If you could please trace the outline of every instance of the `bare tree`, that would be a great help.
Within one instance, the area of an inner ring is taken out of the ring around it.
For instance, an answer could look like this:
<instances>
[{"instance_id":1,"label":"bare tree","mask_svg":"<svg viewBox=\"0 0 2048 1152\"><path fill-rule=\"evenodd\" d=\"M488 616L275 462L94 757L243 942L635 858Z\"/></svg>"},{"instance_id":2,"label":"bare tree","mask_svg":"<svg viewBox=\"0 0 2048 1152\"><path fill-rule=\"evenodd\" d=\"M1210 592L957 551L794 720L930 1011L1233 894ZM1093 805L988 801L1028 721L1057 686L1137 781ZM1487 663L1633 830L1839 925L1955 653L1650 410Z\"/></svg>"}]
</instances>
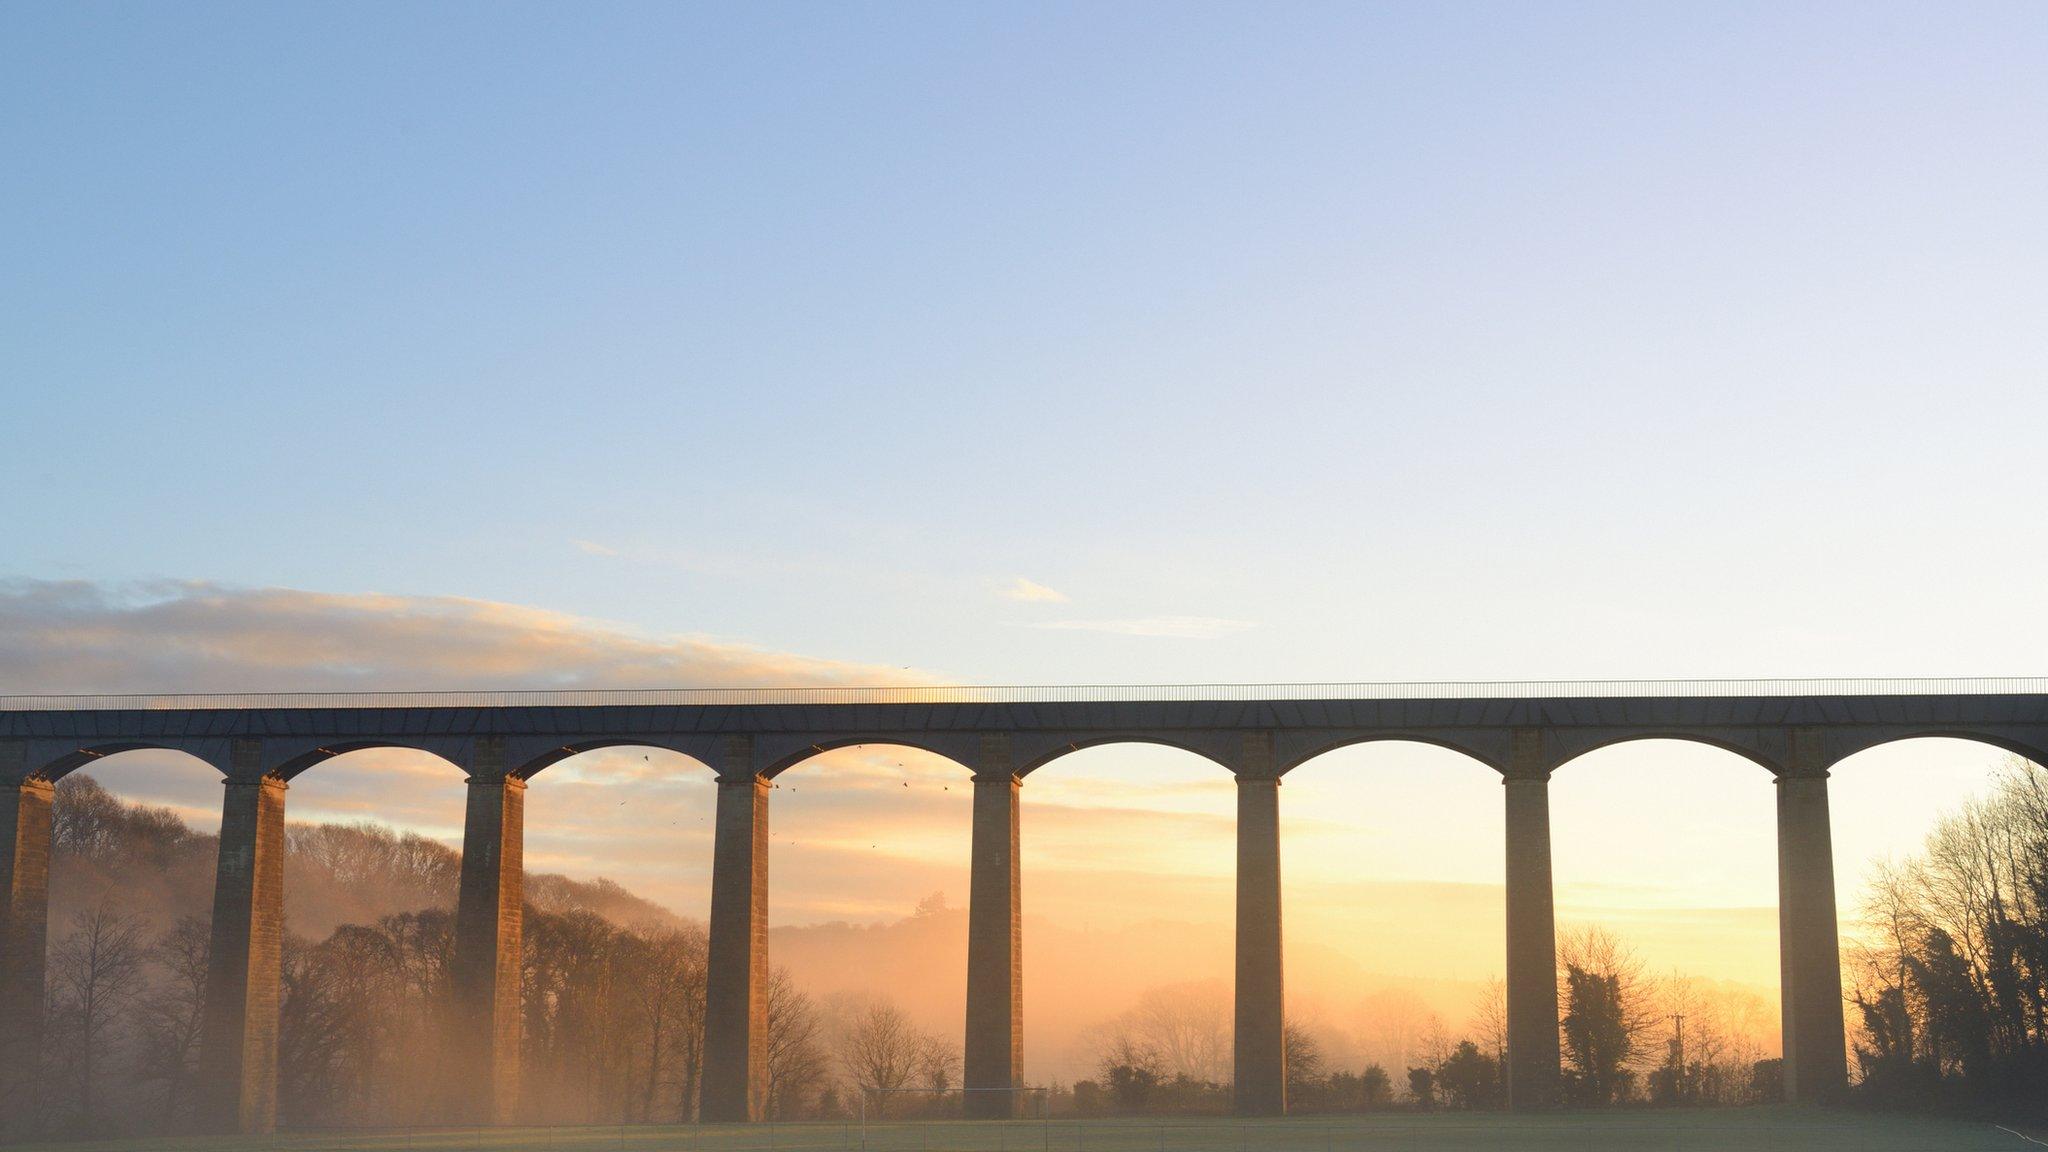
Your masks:
<instances>
[{"instance_id":1,"label":"bare tree","mask_svg":"<svg viewBox=\"0 0 2048 1152\"><path fill-rule=\"evenodd\" d=\"M280 1117L294 1124L311 1124L326 1118L337 1092L336 1079L330 1073L339 1061L343 1040L345 1007L339 1003L331 972L322 962L313 942L288 931L281 940L281 970L278 1057L278 1093Z\"/></svg>"},{"instance_id":2,"label":"bare tree","mask_svg":"<svg viewBox=\"0 0 2048 1152\"><path fill-rule=\"evenodd\" d=\"M366 821L346 824L293 824L286 829L289 866L295 870L312 870L341 888L379 892L402 907L427 907L452 903L460 862L460 853L416 833L400 831Z\"/></svg>"},{"instance_id":3,"label":"bare tree","mask_svg":"<svg viewBox=\"0 0 2048 1152\"><path fill-rule=\"evenodd\" d=\"M1484 983L1474 1003L1471 1027L1484 1054L1505 1066L1507 1047L1507 1003L1505 981L1495 976Z\"/></svg>"},{"instance_id":4,"label":"bare tree","mask_svg":"<svg viewBox=\"0 0 2048 1152\"><path fill-rule=\"evenodd\" d=\"M919 1033L916 1053L917 1079L935 1094L945 1093L953 1087L961 1066L961 1053L955 1044L927 1033Z\"/></svg>"},{"instance_id":5,"label":"bare tree","mask_svg":"<svg viewBox=\"0 0 2048 1152\"><path fill-rule=\"evenodd\" d=\"M1112 1030L1126 1034L1157 1055L1163 1075L1219 1084L1228 1078L1231 1062L1232 1021L1229 997L1220 982L1205 981L1159 987L1148 990L1134 1007L1116 1019Z\"/></svg>"},{"instance_id":6,"label":"bare tree","mask_svg":"<svg viewBox=\"0 0 2048 1152\"><path fill-rule=\"evenodd\" d=\"M1362 1043L1366 1060L1397 1071L1426 1061L1430 1057L1423 1052L1425 1037L1433 1039L1443 1032L1442 1021L1417 994L1408 989L1392 988L1369 994L1358 1002L1353 1013L1353 1026Z\"/></svg>"},{"instance_id":7,"label":"bare tree","mask_svg":"<svg viewBox=\"0 0 2048 1152\"><path fill-rule=\"evenodd\" d=\"M1108 1033L1102 1045L1099 1060L1100 1074L1105 1081L1109 1079L1108 1070L1119 1066L1150 1071L1156 1077L1163 1077L1165 1073L1164 1063L1157 1050L1125 1028L1115 1028Z\"/></svg>"},{"instance_id":8,"label":"bare tree","mask_svg":"<svg viewBox=\"0 0 2048 1152\"><path fill-rule=\"evenodd\" d=\"M50 952L49 968L52 987L52 1030L64 1040L77 1094L76 1114L87 1129L100 1121L101 1077L117 1049L119 1023L142 986L148 952L139 918L119 914L105 900L95 908L75 914L72 929Z\"/></svg>"},{"instance_id":9,"label":"bare tree","mask_svg":"<svg viewBox=\"0 0 2048 1152\"><path fill-rule=\"evenodd\" d=\"M125 835L128 806L85 773L77 772L66 776L56 784L52 817L51 840L53 850L110 859L128 851L129 845Z\"/></svg>"},{"instance_id":10,"label":"bare tree","mask_svg":"<svg viewBox=\"0 0 2048 1152\"><path fill-rule=\"evenodd\" d=\"M1291 1097L1298 1096L1302 1091L1320 1083L1326 1074L1325 1061L1322 1046L1315 1034L1307 1024L1291 1019L1285 1022L1283 1035L1284 1045L1284 1062L1288 1091Z\"/></svg>"},{"instance_id":11,"label":"bare tree","mask_svg":"<svg viewBox=\"0 0 2048 1152\"><path fill-rule=\"evenodd\" d=\"M919 1070L919 1057L923 1049L922 1038L901 1009L885 999L871 998L856 1009L840 1037L839 1057L847 1073L861 1092L872 1097L874 1114L886 1117L890 1107L889 1097L910 1085Z\"/></svg>"},{"instance_id":12,"label":"bare tree","mask_svg":"<svg viewBox=\"0 0 2048 1152\"><path fill-rule=\"evenodd\" d=\"M683 1079L695 1080L691 1054L701 1050L701 1038L689 1034L701 1028L701 1003L705 988L705 942L701 929L654 930L634 935L642 944L638 975L631 983L638 1013L646 1034L646 1070L638 1103L638 1117L643 1123L653 1120L654 1101L663 1088Z\"/></svg>"},{"instance_id":13,"label":"bare tree","mask_svg":"<svg viewBox=\"0 0 2048 1152\"><path fill-rule=\"evenodd\" d=\"M829 1059L822 1044L822 1023L812 999L798 988L788 970L777 966L772 972L767 988L768 1044L767 1070L768 1076L767 1103L770 1118L793 1119L808 1114L829 1073Z\"/></svg>"},{"instance_id":14,"label":"bare tree","mask_svg":"<svg viewBox=\"0 0 2048 1152\"><path fill-rule=\"evenodd\" d=\"M1417 1041L1417 1052L1429 1068L1436 1068L1451 1056L1455 1049L1455 1045L1441 1017L1432 1013L1428 1019Z\"/></svg>"},{"instance_id":15,"label":"bare tree","mask_svg":"<svg viewBox=\"0 0 2048 1152\"><path fill-rule=\"evenodd\" d=\"M1165 1076L1163 1061L1155 1048L1132 1033L1127 1026L1113 1026L1106 1036L1100 1055L1098 1077L1101 1084L1119 1109L1128 1112L1142 1111L1148 1104Z\"/></svg>"},{"instance_id":16,"label":"bare tree","mask_svg":"<svg viewBox=\"0 0 2048 1152\"><path fill-rule=\"evenodd\" d=\"M174 1124L186 1102L186 1091L194 1068L201 1025L209 948L209 924L189 915L181 919L150 948L149 955L159 976L141 1004L140 1064L143 1077L163 1083L162 1115L167 1125Z\"/></svg>"},{"instance_id":17,"label":"bare tree","mask_svg":"<svg viewBox=\"0 0 2048 1152\"><path fill-rule=\"evenodd\" d=\"M683 970L681 984L676 990L676 1014L674 1019L669 1061L675 1070L672 1079L679 1119L686 1121L696 1119L703 1068L704 1040L708 985L707 942L703 928L693 924L684 929L684 940L694 963Z\"/></svg>"}]
</instances>

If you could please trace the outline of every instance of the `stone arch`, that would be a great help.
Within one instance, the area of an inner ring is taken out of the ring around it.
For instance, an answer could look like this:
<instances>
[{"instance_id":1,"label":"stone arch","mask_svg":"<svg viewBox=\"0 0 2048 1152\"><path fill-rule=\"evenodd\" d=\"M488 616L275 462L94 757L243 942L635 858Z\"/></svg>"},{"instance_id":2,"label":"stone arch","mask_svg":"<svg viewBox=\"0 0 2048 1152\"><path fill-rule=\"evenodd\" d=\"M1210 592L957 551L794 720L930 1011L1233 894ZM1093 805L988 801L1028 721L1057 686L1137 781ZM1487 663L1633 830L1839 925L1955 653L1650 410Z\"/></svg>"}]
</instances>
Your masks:
<instances>
[{"instance_id":1,"label":"stone arch","mask_svg":"<svg viewBox=\"0 0 2048 1152\"><path fill-rule=\"evenodd\" d=\"M172 753L195 760L223 774L227 774L225 749L209 749L195 748L180 742L141 740L87 742L64 747L30 746L26 760L24 778L55 783L71 773L106 758L127 753L154 751Z\"/></svg>"},{"instance_id":2,"label":"stone arch","mask_svg":"<svg viewBox=\"0 0 2048 1152\"><path fill-rule=\"evenodd\" d=\"M1505 771L1506 741L1497 739L1498 748L1488 747L1481 734L1475 732L1470 739L1427 730L1419 731L1394 730L1351 733L1332 738L1303 743L1299 748L1289 748L1279 754L1279 771L1283 776L1332 753L1377 743L1400 743L1426 745L1451 752L1497 773Z\"/></svg>"},{"instance_id":3,"label":"stone arch","mask_svg":"<svg viewBox=\"0 0 2048 1152\"><path fill-rule=\"evenodd\" d=\"M1730 753L1775 774L1783 770L1786 756L1782 746L1783 730L1761 730L1738 735L1685 729L1652 729L1615 732L1583 732L1567 728L1555 730L1556 746L1546 766L1553 772L1565 768L1591 754L1625 744L1654 741L1671 741L1699 745Z\"/></svg>"},{"instance_id":4,"label":"stone arch","mask_svg":"<svg viewBox=\"0 0 2048 1152\"><path fill-rule=\"evenodd\" d=\"M1070 754L1118 744L1135 744L1165 747L1188 753L1214 764L1227 772L1235 771L1230 761L1232 756L1227 739L1195 740L1181 739L1155 733L1132 732L1128 733L1108 733L1063 740L1053 747L1037 749L1020 759L1016 770L1019 777L1025 777Z\"/></svg>"},{"instance_id":5,"label":"stone arch","mask_svg":"<svg viewBox=\"0 0 2048 1152\"><path fill-rule=\"evenodd\" d=\"M455 743L447 741L417 741L381 739L331 741L278 748L265 747L263 775L289 783L309 770L353 753L380 750L393 750L420 753L444 762L455 772L464 771L460 761L461 752Z\"/></svg>"},{"instance_id":6,"label":"stone arch","mask_svg":"<svg viewBox=\"0 0 2048 1152\"><path fill-rule=\"evenodd\" d=\"M799 747L782 747L757 738L756 752L765 762L760 775L771 779L821 756L848 748L879 747L905 748L931 755L969 772L973 771L971 760L978 758L965 740L945 739L942 735L893 733L883 736L836 737L805 742Z\"/></svg>"},{"instance_id":7,"label":"stone arch","mask_svg":"<svg viewBox=\"0 0 2048 1152\"><path fill-rule=\"evenodd\" d=\"M2006 731L1990 728L1958 728L1929 726L1912 728L1833 730L1825 731L1826 766L1830 772L1838 765L1865 752L1914 740L1931 739L1955 740L1983 745L2019 756L2038 764L2048 765L2048 733L2030 730Z\"/></svg>"},{"instance_id":8,"label":"stone arch","mask_svg":"<svg viewBox=\"0 0 2048 1152\"><path fill-rule=\"evenodd\" d=\"M507 759L513 766L511 775L530 780L543 770L588 753L620 749L649 749L678 754L713 773L717 772L715 751L700 740L666 741L644 737L600 737L548 747L540 750L521 749Z\"/></svg>"}]
</instances>

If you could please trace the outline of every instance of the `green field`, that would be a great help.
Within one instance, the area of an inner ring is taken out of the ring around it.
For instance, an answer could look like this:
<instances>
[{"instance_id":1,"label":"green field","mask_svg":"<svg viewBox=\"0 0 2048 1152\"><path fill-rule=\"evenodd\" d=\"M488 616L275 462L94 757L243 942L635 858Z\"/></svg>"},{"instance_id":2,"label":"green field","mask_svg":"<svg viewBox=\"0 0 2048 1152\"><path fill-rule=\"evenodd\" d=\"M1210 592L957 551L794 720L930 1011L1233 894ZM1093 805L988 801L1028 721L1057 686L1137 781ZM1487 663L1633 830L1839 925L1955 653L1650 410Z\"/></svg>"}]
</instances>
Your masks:
<instances>
[{"instance_id":1,"label":"green field","mask_svg":"<svg viewBox=\"0 0 2048 1152\"><path fill-rule=\"evenodd\" d=\"M763 1152L1212 1152L1602 1152L2024 1152L2046 1136L2040 1130L2021 1135L1989 1123L1811 1110L1768 1109L1575 1113L1530 1117L1495 1114L1393 1114L1256 1121L1185 1119L982 1123L936 1122L879 1124L831 1123L604 1128L447 1129L281 1135L261 1138L196 1138L31 1145L22 1148L69 1152L381 1152L404 1149L440 1152Z\"/></svg>"}]
</instances>

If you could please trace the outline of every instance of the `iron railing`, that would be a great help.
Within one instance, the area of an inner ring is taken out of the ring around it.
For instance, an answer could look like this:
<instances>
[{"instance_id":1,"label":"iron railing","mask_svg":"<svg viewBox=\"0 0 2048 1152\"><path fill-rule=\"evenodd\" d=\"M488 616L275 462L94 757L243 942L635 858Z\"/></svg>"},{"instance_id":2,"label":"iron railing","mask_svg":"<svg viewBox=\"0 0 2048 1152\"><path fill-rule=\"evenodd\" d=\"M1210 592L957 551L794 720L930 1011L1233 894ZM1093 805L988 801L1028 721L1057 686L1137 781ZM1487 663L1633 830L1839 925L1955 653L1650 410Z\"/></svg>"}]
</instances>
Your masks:
<instances>
[{"instance_id":1,"label":"iron railing","mask_svg":"<svg viewBox=\"0 0 2048 1152\"><path fill-rule=\"evenodd\" d=\"M1421 699L1560 699L1565 698L2048 695L2048 676L1896 679L1699 679L1685 680L1392 682L1260 684L966 686L958 685L716 688L172 694L0 695L0 711L181 710L230 710L304 708L449 708L717 706L792 704L909 704L1402 700Z\"/></svg>"}]
</instances>

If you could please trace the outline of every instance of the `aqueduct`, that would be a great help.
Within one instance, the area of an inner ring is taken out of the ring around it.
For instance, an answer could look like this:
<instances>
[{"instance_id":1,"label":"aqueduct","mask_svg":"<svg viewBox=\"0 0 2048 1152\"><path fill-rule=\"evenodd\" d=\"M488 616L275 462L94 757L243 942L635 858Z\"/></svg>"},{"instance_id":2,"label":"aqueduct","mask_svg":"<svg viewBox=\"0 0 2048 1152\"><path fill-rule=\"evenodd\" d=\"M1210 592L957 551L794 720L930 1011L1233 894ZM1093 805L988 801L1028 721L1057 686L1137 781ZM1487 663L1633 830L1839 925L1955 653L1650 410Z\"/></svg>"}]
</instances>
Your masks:
<instances>
[{"instance_id":1,"label":"aqueduct","mask_svg":"<svg viewBox=\"0 0 2048 1152\"><path fill-rule=\"evenodd\" d=\"M523 793L535 773L576 752L620 744L675 749L718 772L702 1111L705 1120L759 1120L765 1101L769 789L776 774L827 749L863 743L908 745L953 759L974 773L964 1084L971 1089L1022 1086L1019 797L1032 770L1077 748L1122 741L1161 743L1199 753L1233 772L1238 786L1234 1094L1241 1115L1285 1112L1279 787L1289 769L1334 748L1374 740L1417 740L1461 751L1501 773L1506 817L1508 1076L1513 1107L1542 1108L1556 1102L1559 1068L1548 783L1553 770L1597 747L1647 737L1700 741L1741 754L1776 776L1784 1068L1789 1098L1824 1102L1846 1086L1844 1025L1827 785L1831 765L1878 744L1926 735L1970 738L2041 761L2048 750L2048 680L1921 680L619 691L120 697L0 697L0 1078L17 1079L35 1066L41 1044L53 784L66 773L109 753L147 747L186 751L221 771L225 784L201 1053L205 1123L218 1131L264 1132L274 1127L287 786L295 776L356 748L405 746L443 756L469 773L453 978L464 1107L477 1123L508 1122L519 1094ZM981 1113L1005 1115L1013 1097L996 1091L967 1097ZM20 1082L0 1084L0 1107L23 1097Z\"/></svg>"}]
</instances>

